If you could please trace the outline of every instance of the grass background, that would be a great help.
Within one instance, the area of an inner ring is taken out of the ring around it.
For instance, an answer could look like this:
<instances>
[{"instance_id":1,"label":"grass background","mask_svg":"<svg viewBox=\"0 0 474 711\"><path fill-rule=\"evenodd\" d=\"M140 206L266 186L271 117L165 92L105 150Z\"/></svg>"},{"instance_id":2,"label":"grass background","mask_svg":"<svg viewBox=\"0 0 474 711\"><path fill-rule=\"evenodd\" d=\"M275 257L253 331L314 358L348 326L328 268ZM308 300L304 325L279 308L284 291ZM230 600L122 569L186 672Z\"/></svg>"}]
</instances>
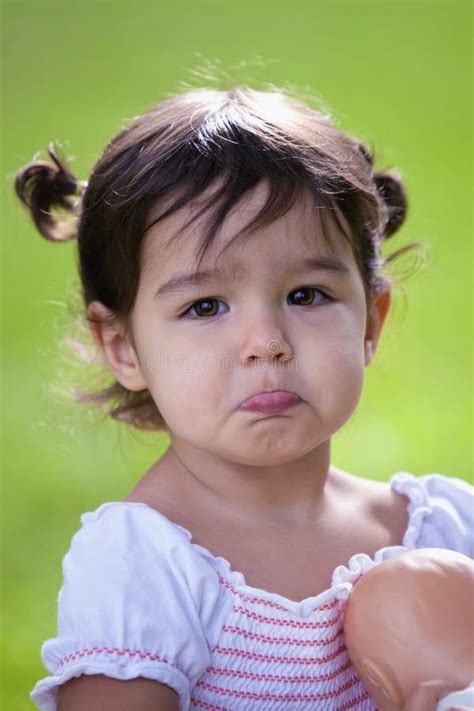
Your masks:
<instances>
[{"instance_id":1,"label":"grass background","mask_svg":"<svg viewBox=\"0 0 474 711\"><path fill-rule=\"evenodd\" d=\"M107 141L123 123L187 83L197 86L211 83L216 74L231 83L291 85L320 97L332 110L341 127L376 146L380 166L397 166L405 177L411 206L406 226L392 239L387 253L414 239L428 242L432 248L426 265L398 288L376 359L368 370L365 391L355 416L334 439L333 463L356 474L384 480L400 469L419 474L439 472L472 480L471 270L471 35L471 2L247 1L143 2L18 0L3 3L2 222L3 389L2 434L3 606L2 707L13 711L33 708L28 693L38 678L46 675L39 656L41 641L56 634L56 596L61 583L61 563L82 512L96 508L102 501L122 499L167 445L164 436L133 434L117 423L92 420L79 406L62 403L50 393L51 385L73 369L64 359L60 343L68 312L64 305L75 283L75 243L53 245L39 238L12 195L13 173L51 140L62 141L78 176L84 179Z\"/></svg>"}]
</instances>

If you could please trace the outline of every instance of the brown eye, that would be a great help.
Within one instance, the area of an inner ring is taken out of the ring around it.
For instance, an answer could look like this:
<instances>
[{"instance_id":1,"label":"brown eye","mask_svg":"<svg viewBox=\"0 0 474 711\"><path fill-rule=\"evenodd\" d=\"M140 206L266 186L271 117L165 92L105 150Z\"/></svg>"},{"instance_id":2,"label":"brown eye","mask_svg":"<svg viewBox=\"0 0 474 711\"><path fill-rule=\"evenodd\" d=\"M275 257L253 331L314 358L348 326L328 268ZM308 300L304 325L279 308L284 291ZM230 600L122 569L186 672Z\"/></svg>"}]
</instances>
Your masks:
<instances>
[{"instance_id":1,"label":"brown eye","mask_svg":"<svg viewBox=\"0 0 474 711\"><path fill-rule=\"evenodd\" d=\"M297 305L306 306L315 305L314 297L319 294L323 299L328 298L325 294L318 289L310 287L303 287L305 288L300 288L292 292L289 298L293 298Z\"/></svg>"},{"instance_id":2,"label":"brown eye","mask_svg":"<svg viewBox=\"0 0 474 711\"><path fill-rule=\"evenodd\" d=\"M204 299L194 303L188 310L185 314L188 314L194 311L194 314L200 318L203 317L211 317L219 314L215 307L220 301L216 299Z\"/></svg>"}]
</instances>

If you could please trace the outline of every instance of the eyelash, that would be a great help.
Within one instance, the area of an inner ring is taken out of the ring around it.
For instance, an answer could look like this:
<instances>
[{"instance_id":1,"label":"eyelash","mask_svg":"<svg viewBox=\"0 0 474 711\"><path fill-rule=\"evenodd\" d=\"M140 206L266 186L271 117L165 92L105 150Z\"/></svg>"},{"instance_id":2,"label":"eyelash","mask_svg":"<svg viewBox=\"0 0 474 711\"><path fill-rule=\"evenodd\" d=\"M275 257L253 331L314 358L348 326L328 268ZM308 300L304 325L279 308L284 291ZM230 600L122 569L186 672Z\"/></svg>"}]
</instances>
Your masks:
<instances>
[{"instance_id":1,"label":"eyelash","mask_svg":"<svg viewBox=\"0 0 474 711\"><path fill-rule=\"evenodd\" d=\"M222 300L211 297L205 297L207 298L200 299L194 302L179 316L182 318L190 318L196 320L210 320L222 314L213 314L209 316L190 316L190 311L197 305L206 302L219 302L223 303ZM326 293L319 289L314 287L298 287L298 288L289 293L293 294L299 291L306 291L317 292L323 296L323 303L326 301L332 301L332 298L327 295ZM295 304L305 307L305 306L311 308L320 304Z\"/></svg>"}]
</instances>

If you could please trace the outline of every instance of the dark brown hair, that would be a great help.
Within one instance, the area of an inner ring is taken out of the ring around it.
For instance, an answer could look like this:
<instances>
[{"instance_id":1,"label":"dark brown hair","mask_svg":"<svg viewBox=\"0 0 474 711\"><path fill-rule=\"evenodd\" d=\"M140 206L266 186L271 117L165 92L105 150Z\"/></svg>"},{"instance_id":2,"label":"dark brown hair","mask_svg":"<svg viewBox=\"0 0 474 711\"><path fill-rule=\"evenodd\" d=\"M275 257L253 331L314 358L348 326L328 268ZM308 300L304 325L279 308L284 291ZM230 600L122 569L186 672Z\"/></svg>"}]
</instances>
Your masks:
<instances>
[{"instance_id":1,"label":"dark brown hair","mask_svg":"<svg viewBox=\"0 0 474 711\"><path fill-rule=\"evenodd\" d=\"M196 217L207 212L211 217L199 247L200 262L232 206L263 179L269 184L268 200L254 220L239 232L235 239L273 221L287 212L304 189L310 189L324 222L330 215L338 223L342 236L351 246L362 278L368 304L388 279L380 270L397 256L421 245L413 242L382 260L379 246L399 228L406 217L407 199L400 178L393 172L374 172L372 154L360 143L339 130L327 116L278 90L260 91L237 86L231 90L195 89L165 100L127 126L107 146L94 167L87 184L81 185L70 171L52 143L47 150L52 162L37 161L20 169L15 184L18 197L27 206L40 233L49 240L63 242L77 237L82 300L84 306L95 300L101 301L126 327L136 297L140 273L140 248L146 229L190 202L218 180L219 188ZM115 381L97 392L76 392L76 400L105 405L107 415L143 430L163 430L167 427L148 390L131 392ZM71 343L90 363L95 358L78 343ZM82 315L83 326L88 330L88 316ZM65 219L64 214L77 218L73 221ZM149 222L152 207L154 220Z\"/></svg>"}]
</instances>

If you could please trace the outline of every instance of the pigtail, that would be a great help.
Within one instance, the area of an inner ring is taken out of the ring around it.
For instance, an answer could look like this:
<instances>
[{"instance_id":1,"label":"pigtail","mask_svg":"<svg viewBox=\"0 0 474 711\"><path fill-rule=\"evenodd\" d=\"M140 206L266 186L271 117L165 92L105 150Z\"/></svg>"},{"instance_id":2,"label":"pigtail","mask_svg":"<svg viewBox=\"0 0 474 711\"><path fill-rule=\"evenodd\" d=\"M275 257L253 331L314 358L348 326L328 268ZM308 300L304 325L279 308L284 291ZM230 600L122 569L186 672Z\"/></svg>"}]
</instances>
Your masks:
<instances>
[{"instance_id":1,"label":"pigtail","mask_svg":"<svg viewBox=\"0 0 474 711\"><path fill-rule=\"evenodd\" d=\"M58 150L54 143L49 143L48 152L51 162L41 160L35 161L25 166L18 171L15 182L15 190L18 197L28 209L39 232L47 239L51 241L67 241L77 237L77 220L72 221L70 217L77 217L80 211L78 198L83 187L68 168L63 158L59 155Z\"/></svg>"},{"instance_id":2,"label":"pigtail","mask_svg":"<svg viewBox=\"0 0 474 711\"><path fill-rule=\"evenodd\" d=\"M379 195L387 211L387 217L383 234L383 238L386 239L393 235L402 225L405 220L408 207L407 195L404 188L402 179L393 171L373 171L374 163L374 155L361 143L357 143L357 148L367 164Z\"/></svg>"},{"instance_id":3,"label":"pigtail","mask_svg":"<svg viewBox=\"0 0 474 711\"><path fill-rule=\"evenodd\" d=\"M387 209L387 219L384 232L384 238L390 237L401 227L405 220L408 207L407 196L401 179L395 173L391 172L378 172L373 175L378 192L384 203Z\"/></svg>"}]
</instances>

